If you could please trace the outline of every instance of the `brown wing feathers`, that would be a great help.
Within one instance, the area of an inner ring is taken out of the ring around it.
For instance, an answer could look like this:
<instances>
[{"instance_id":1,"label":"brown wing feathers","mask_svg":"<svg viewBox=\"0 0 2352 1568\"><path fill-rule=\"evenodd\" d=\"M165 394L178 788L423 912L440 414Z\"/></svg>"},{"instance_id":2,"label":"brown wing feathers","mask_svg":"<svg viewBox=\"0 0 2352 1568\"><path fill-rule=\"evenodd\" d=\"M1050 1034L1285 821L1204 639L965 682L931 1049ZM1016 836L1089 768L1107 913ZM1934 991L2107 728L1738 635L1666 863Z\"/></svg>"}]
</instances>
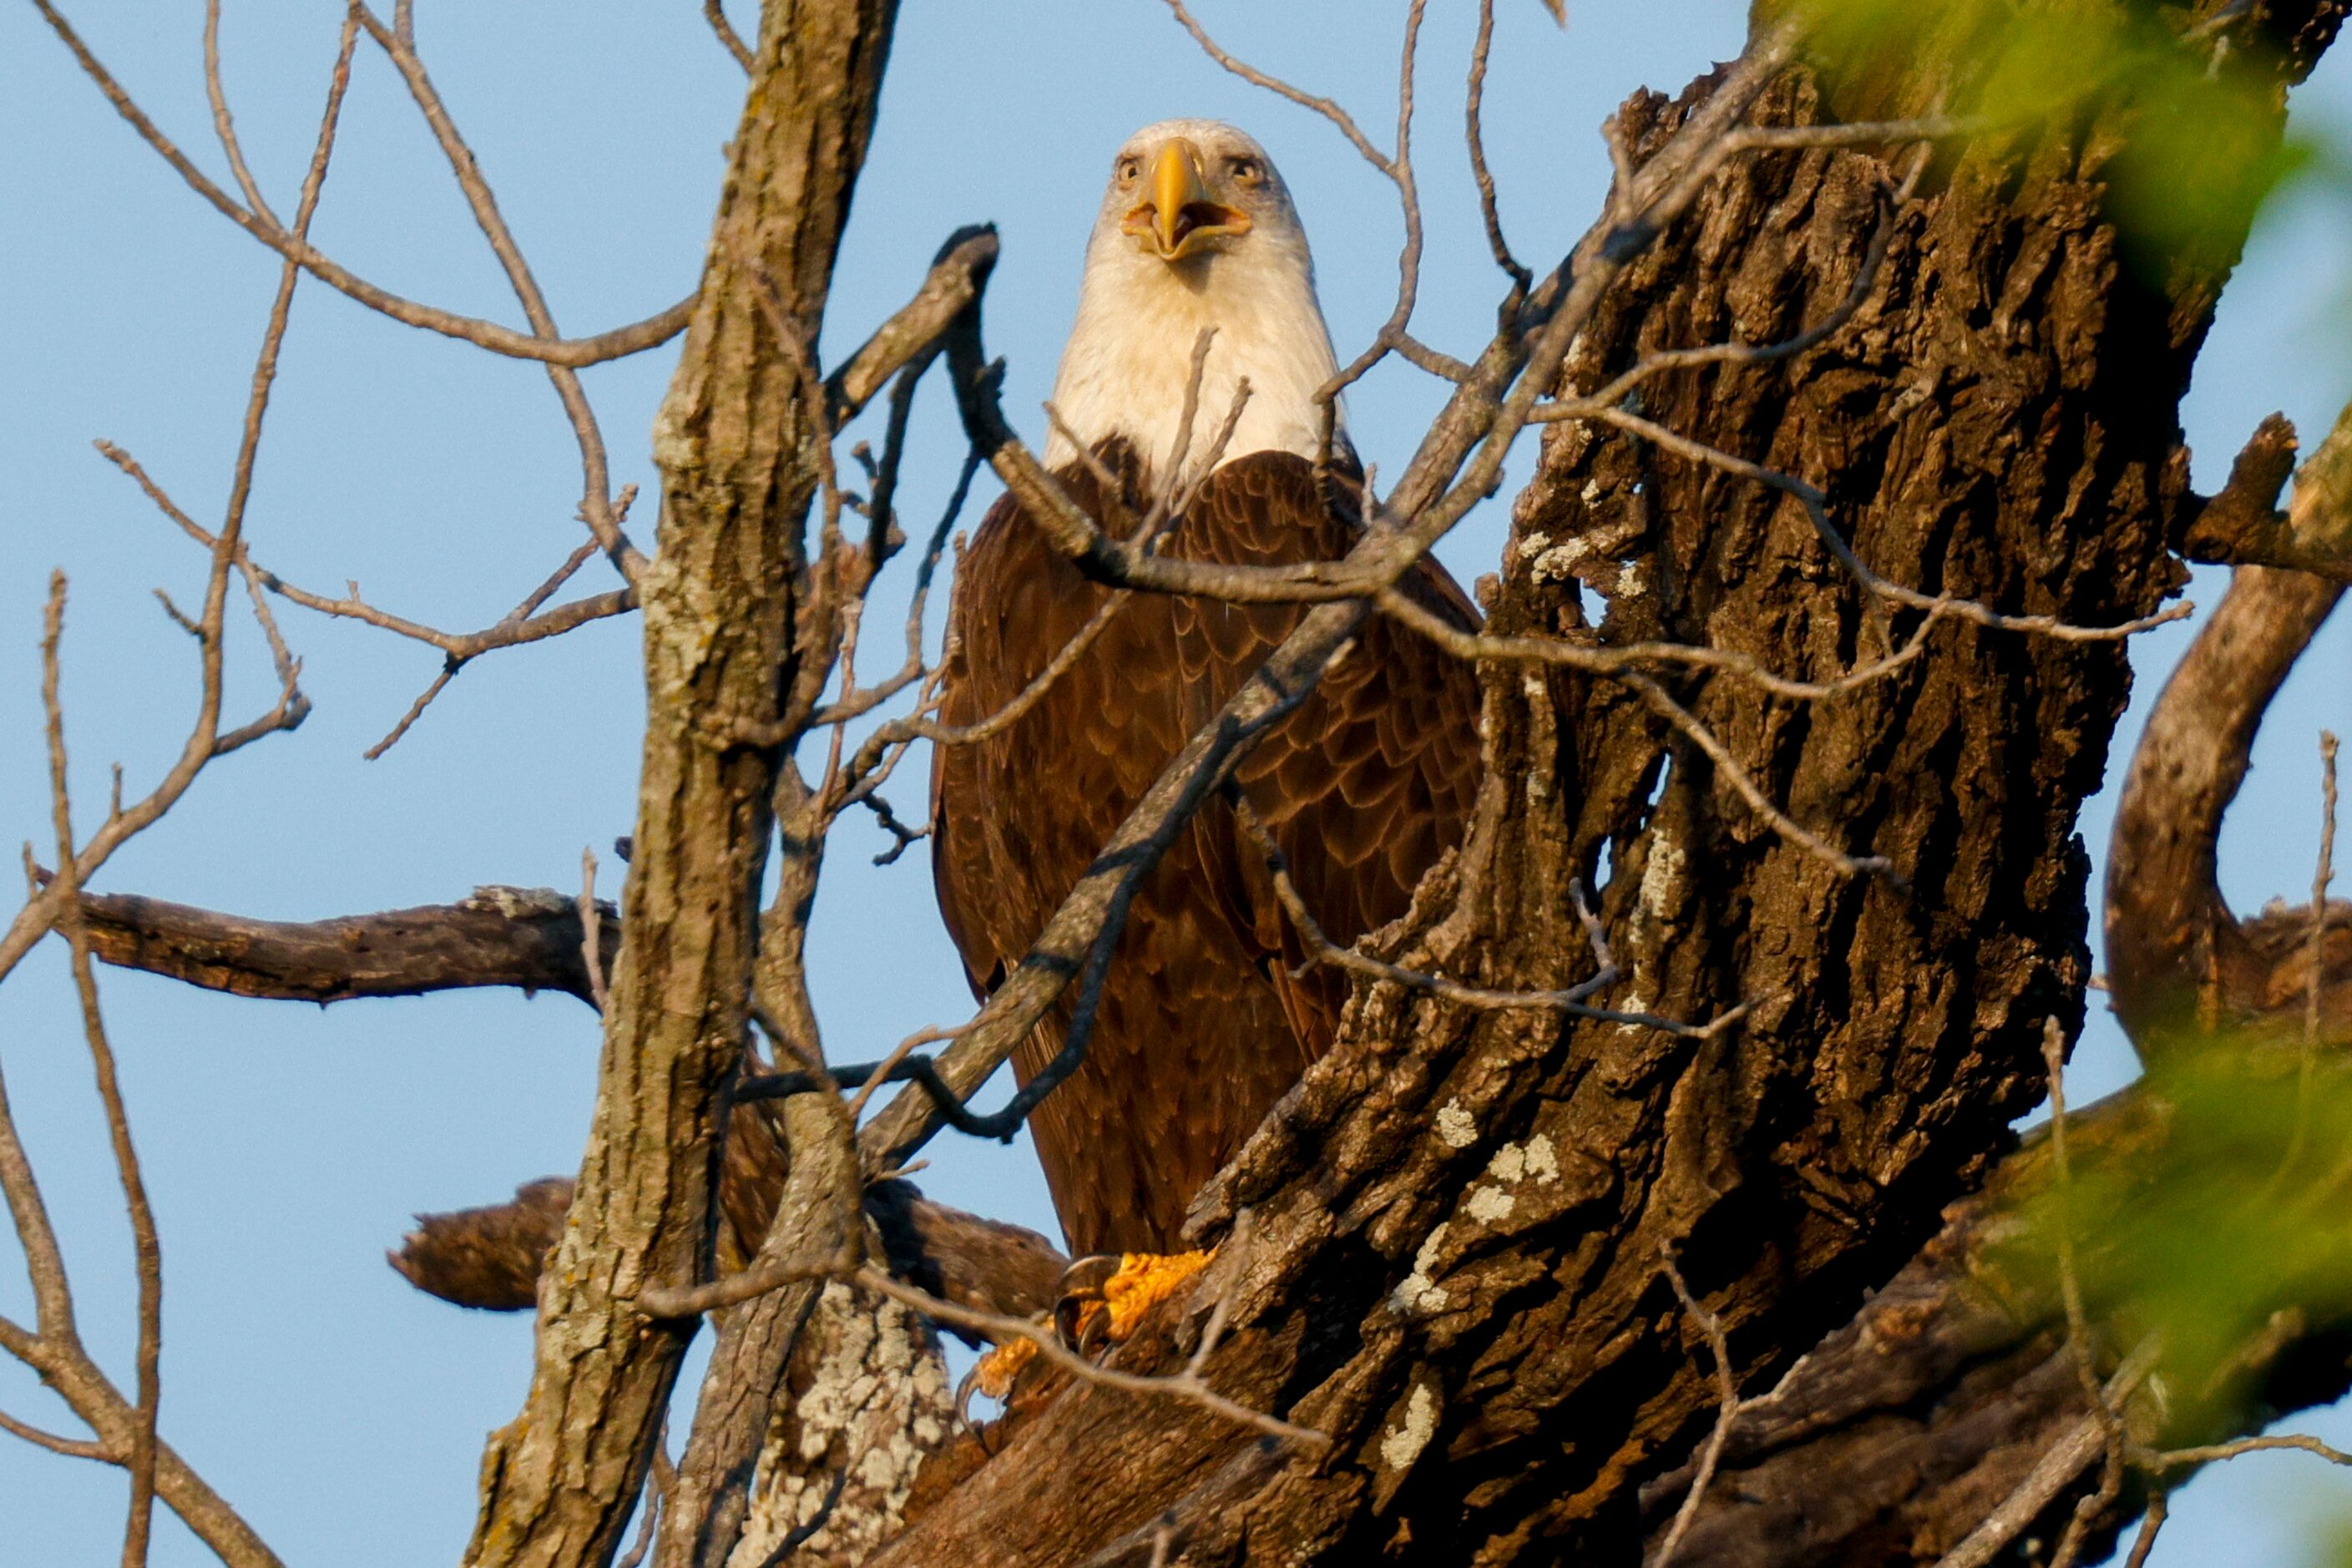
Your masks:
<instances>
[{"instance_id":1,"label":"brown wing feathers","mask_svg":"<svg viewBox=\"0 0 2352 1568\"><path fill-rule=\"evenodd\" d=\"M1346 985L1328 968L1292 982L1286 972L1302 955L1256 855L1223 804L1210 805L1139 891L1110 969L1085 1065L1038 1108L1032 1128L1070 1244L1079 1251L1166 1250L1177 1242L1186 1204L1329 1039ZM989 741L936 749L934 869L943 914L978 992L1019 957L1160 769L1296 624L1302 610L1138 594L1034 708ZM1409 632L1376 616L1355 649L1242 765L1238 783L1289 859L1304 898L1333 940L1344 943L1404 912L1416 879L1461 834L1477 783L1477 689L1470 670ZM1009 702L1100 607L1105 594L1052 552L1007 497L990 510L961 563L950 616L953 648L941 721L969 725ZM1354 524L1318 505L1310 465L1290 453L1255 453L1214 473L1162 547L1167 553L1243 564L1339 558L1354 543ZM1475 618L1443 568L1425 563L1414 594L1465 627ZM1015 1056L1024 1081L1062 1045L1066 1005ZM1081 502L1102 513L1091 478L1076 469L1062 477Z\"/></svg>"}]
</instances>

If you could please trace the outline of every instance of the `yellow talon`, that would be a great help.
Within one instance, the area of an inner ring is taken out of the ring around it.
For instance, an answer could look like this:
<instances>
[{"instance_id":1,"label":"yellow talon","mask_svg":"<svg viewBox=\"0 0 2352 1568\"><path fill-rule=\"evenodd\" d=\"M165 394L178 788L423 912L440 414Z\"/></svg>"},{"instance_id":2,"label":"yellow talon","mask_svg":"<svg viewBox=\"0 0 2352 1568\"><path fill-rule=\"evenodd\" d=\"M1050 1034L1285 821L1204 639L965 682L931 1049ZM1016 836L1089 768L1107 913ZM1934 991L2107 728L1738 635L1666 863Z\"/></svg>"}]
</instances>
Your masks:
<instances>
[{"instance_id":1,"label":"yellow talon","mask_svg":"<svg viewBox=\"0 0 2352 1568\"><path fill-rule=\"evenodd\" d=\"M1055 1315L1064 1343L1082 1354L1091 1354L1097 1345L1115 1345L1129 1338L1145 1314L1206 1266L1213 1253L1197 1251L1171 1255L1133 1254L1096 1256L1079 1259L1064 1274L1062 1297Z\"/></svg>"},{"instance_id":2,"label":"yellow talon","mask_svg":"<svg viewBox=\"0 0 2352 1568\"><path fill-rule=\"evenodd\" d=\"M1114 1343L1127 1339L1148 1310L1207 1266L1213 1253L1196 1250L1174 1255L1123 1254L1119 1269L1102 1287L1103 1306L1108 1312L1108 1333Z\"/></svg>"}]
</instances>

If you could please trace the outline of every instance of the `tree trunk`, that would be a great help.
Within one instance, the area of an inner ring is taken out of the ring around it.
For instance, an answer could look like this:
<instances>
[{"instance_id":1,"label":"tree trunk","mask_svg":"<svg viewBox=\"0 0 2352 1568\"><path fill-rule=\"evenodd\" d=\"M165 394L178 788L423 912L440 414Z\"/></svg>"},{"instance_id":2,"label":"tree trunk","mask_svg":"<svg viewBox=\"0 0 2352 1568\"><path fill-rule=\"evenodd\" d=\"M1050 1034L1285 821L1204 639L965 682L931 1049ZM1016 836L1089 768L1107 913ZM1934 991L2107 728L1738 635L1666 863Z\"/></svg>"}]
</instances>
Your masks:
<instances>
[{"instance_id":1,"label":"tree trunk","mask_svg":"<svg viewBox=\"0 0 2352 1568\"><path fill-rule=\"evenodd\" d=\"M1942 1205L1981 1179L2041 1089L2043 1021L2079 1025L2086 976L2086 857L2074 829L2129 691L2126 648L1943 617L1920 657L1875 682L1819 702L1769 698L1733 674L1628 687L1489 669L1489 787L1469 844L1381 947L1400 962L1503 989L1561 986L1591 970L1569 889L1607 868L1601 913L1624 979L1607 1002L1700 1025L1746 1005L1741 1021L1697 1039L1622 1024L1467 1011L1381 984L1359 992L1343 1035L1194 1209L1204 1237L1252 1209L1255 1242L1206 1274L1192 1305L1228 1291L1234 1328L1213 1364L1220 1389L1334 1436L1327 1454L1284 1453L1185 1405L1076 1386L876 1560L881 1563L1300 1563L1638 1561L1642 1486L1685 1455L1715 1410L1706 1340L1669 1285L1668 1256L1729 1331L1739 1382L1752 1389L1825 1335L1934 1232ZM2099 87L2076 112L1940 152L1853 321L1801 355L1673 372L1648 384L1643 417L1822 488L1836 529L1883 577L2021 615L2101 627L2148 614L2183 578L2168 550L2190 502L2176 407L2251 211L2260 145L2214 229L2126 240L2102 181L2139 125L2127 87ZM1891 647L1794 498L1615 428L1562 426L1517 506L1494 630L1608 644L1654 637L1744 652L1787 676L1828 681ZM1736 161L1603 301L1563 378L1589 391L1650 349L1782 341L1828 315L1856 283L1889 184L1910 153L1789 153ZM1953 22L1871 71L1791 73L1759 106L1766 122L1877 120L1962 99L1990 39ZM2261 93L2274 142L2285 91L2334 37L2342 4L2308 0L2235 23L2221 69ZM1678 700L1794 819L1851 854L1885 856L1895 878L1844 872L1765 822L1655 697ZM1619 126L1637 164L1709 92L1704 81L1679 101L1636 98ZM1174 1314L1120 1364L1182 1352L1198 1325ZM1580 586L1605 606L1590 626Z\"/></svg>"}]
</instances>

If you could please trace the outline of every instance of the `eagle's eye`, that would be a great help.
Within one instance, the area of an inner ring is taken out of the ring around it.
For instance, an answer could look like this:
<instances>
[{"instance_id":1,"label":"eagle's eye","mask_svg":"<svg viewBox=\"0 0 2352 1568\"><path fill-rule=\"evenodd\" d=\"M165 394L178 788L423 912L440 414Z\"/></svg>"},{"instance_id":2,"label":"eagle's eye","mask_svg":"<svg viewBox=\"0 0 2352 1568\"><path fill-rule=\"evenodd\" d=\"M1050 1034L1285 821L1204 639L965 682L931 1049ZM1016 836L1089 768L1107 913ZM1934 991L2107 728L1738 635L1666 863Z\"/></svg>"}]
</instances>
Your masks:
<instances>
[{"instance_id":1,"label":"eagle's eye","mask_svg":"<svg viewBox=\"0 0 2352 1568\"><path fill-rule=\"evenodd\" d=\"M1117 175L1122 184L1131 183L1140 176L1141 163L1139 158L1130 155L1121 157L1117 163Z\"/></svg>"},{"instance_id":2,"label":"eagle's eye","mask_svg":"<svg viewBox=\"0 0 2352 1568\"><path fill-rule=\"evenodd\" d=\"M1235 183L1245 187L1255 187L1263 183L1265 176L1263 166L1258 160L1244 156L1228 159L1227 170L1230 176Z\"/></svg>"}]
</instances>

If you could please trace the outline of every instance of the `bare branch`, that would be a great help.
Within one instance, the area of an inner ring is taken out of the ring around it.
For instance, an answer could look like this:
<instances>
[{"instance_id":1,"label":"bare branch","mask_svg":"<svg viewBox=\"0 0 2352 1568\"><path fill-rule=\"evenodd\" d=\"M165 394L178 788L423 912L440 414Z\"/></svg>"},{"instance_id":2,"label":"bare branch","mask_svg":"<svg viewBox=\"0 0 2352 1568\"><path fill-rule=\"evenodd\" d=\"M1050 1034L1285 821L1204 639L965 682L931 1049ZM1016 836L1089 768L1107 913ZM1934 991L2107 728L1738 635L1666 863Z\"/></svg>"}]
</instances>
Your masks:
<instances>
[{"instance_id":1,"label":"bare branch","mask_svg":"<svg viewBox=\"0 0 2352 1568\"><path fill-rule=\"evenodd\" d=\"M488 887L458 904L429 906L303 923L266 921L124 894L83 895L79 902L95 955L109 963L160 974L231 994L323 1004L365 996L400 996L487 985L560 991L591 1002L594 994L583 962L584 928L576 901L551 890ZM598 904L598 963L609 973L619 946L617 913L611 904Z\"/></svg>"},{"instance_id":2,"label":"bare branch","mask_svg":"<svg viewBox=\"0 0 2352 1568\"><path fill-rule=\"evenodd\" d=\"M116 1456L102 1444L93 1440L81 1440L64 1437L21 1421L0 1410L0 1430L35 1446L63 1457L106 1462L116 1462Z\"/></svg>"},{"instance_id":3,"label":"bare branch","mask_svg":"<svg viewBox=\"0 0 2352 1568\"><path fill-rule=\"evenodd\" d=\"M2152 1452L2140 1457L2143 1462L2162 1468L2175 1468L2228 1460L2249 1453L2277 1450L2293 1450L2313 1454L2336 1466L2352 1467L2352 1455L2307 1434L2249 1436L2228 1443Z\"/></svg>"},{"instance_id":4,"label":"bare branch","mask_svg":"<svg viewBox=\"0 0 2352 1568\"><path fill-rule=\"evenodd\" d=\"M2125 1564L2125 1568L2144 1568L2168 1515L2168 1493L2158 1489L2149 1498L2141 1524Z\"/></svg>"},{"instance_id":5,"label":"bare branch","mask_svg":"<svg viewBox=\"0 0 2352 1568\"><path fill-rule=\"evenodd\" d=\"M222 79L219 46L220 0L206 0L203 44L204 69L207 97L214 118L215 132L247 203L256 216L275 226L277 221L247 166L234 125Z\"/></svg>"},{"instance_id":6,"label":"bare branch","mask_svg":"<svg viewBox=\"0 0 2352 1568\"><path fill-rule=\"evenodd\" d=\"M352 619L438 649L452 663L448 674L483 654L560 636L590 622L628 613L638 607L637 591L632 587L593 595L538 614L539 605L599 547L593 542L576 552L543 584L495 625L472 633L449 633L368 604L356 584L347 584L345 595L333 598L302 588L252 561L248 548L241 542L236 547L236 560L259 587L302 607L337 618ZM199 543L211 549L217 538L181 509L132 456L110 441L99 441L95 447L142 488L161 510Z\"/></svg>"},{"instance_id":7,"label":"bare branch","mask_svg":"<svg viewBox=\"0 0 2352 1568\"><path fill-rule=\"evenodd\" d=\"M1458 658L1475 662L1502 660L1549 664L1610 678L1645 668L1681 667L1719 670L1746 680L1772 694L1802 701L1838 697L1884 678L1916 659L1925 649L1928 637L1945 612L1929 611L1897 650L1832 679L1816 683L1779 675L1751 657L1737 650L1686 644L1646 642L1598 647L1549 637L1510 636L1464 631L1394 589L1384 589L1376 601L1381 611Z\"/></svg>"},{"instance_id":8,"label":"bare branch","mask_svg":"<svg viewBox=\"0 0 2352 1568\"><path fill-rule=\"evenodd\" d=\"M2107 853L2104 921L2113 1004L2138 1051L2153 1063L2195 1044L2210 1026L2255 1012L2272 983L2273 962L2256 950L2221 897L2217 851L2223 818L2245 777L2254 737L2269 703L2343 596L2343 585L2307 574L2242 566L2171 674L2153 708L2122 786Z\"/></svg>"},{"instance_id":9,"label":"bare branch","mask_svg":"<svg viewBox=\"0 0 2352 1568\"><path fill-rule=\"evenodd\" d=\"M62 706L59 694L60 656L67 584L62 573L53 573L44 619L41 688L63 910L59 923L69 943L72 973L100 1097L132 1234L137 1281L136 1404L127 1459L131 1483L121 1568L144 1568L151 1539L155 1485L160 1373L162 1273L159 1237L132 1139L110 1043L106 1033L94 976L89 936L81 923Z\"/></svg>"},{"instance_id":10,"label":"bare branch","mask_svg":"<svg viewBox=\"0 0 2352 1568\"><path fill-rule=\"evenodd\" d=\"M321 281L393 320L457 338L503 355L576 369L657 347L685 329L696 303L692 296L645 321L582 339L540 339L492 322L426 306L393 294L363 280L311 247L299 231L289 232L236 202L200 171L147 116L95 57L49 0L33 2L118 112L195 192L255 238Z\"/></svg>"},{"instance_id":11,"label":"bare branch","mask_svg":"<svg viewBox=\"0 0 2352 1568\"><path fill-rule=\"evenodd\" d=\"M1649 1568L1668 1568L1698 1510L1740 1411L1741 1403L1727 1336L1718 1316L1703 1306L1692 1293L1679 1268L1672 1241L1661 1245L1662 1268L1685 1313L1700 1328L1710 1348L1717 1390L1718 1415L1701 1453L1696 1473L1663 1540L1648 1561Z\"/></svg>"},{"instance_id":12,"label":"bare branch","mask_svg":"<svg viewBox=\"0 0 2352 1568\"><path fill-rule=\"evenodd\" d=\"M1274 93L1331 121L1367 162L1385 175L1395 178L1395 163L1372 144L1344 109L1331 99L1313 96L1234 57L1214 41L1191 14L1181 0L1165 0L1174 16L1210 58L1230 73L1253 85ZM1415 5L1415 19L1422 6Z\"/></svg>"},{"instance_id":13,"label":"bare branch","mask_svg":"<svg viewBox=\"0 0 2352 1568\"><path fill-rule=\"evenodd\" d=\"M2264 421L2236 461L2228 485L2189 524L2180 548L2191 560L2288 568L2308 572L2342 584L2352 584L2352 405L2347 406L2320 447L2297 472L2291 505L2282 513L2273 504L2295 447L2294 427L2275 414Z\"/></svg>"},{"instance_id":14,"label":"bare branch","mask_svg":"<svg viewBox=\"0 0 2352 1568\"><path fill-rule=\"evenodd\" d=\"M1533 287L1534 276L1512 253L1502 231L1496 184L1486 161L1482 127L1483 98L1493 31L1495 0L1479 0L1479 19L1468 72L1465 110L1465 136L1489 247L1497 266L1512 279L1515 294L1523 295Z\"/></svg>"},{"instance_id":15,"label":"bare branch","mask_svg":"<svg viewBox=\"0 0 2352 1568\"><path fill-rule=\"evenodd\" d=\"M2305 1026L2305 1051L2304 1068L2306 1082L2315 1064L2315 1049L2321 1026L2326 928L2329 922L2328 890L2332 883L2335 842L2339 802L2337 770L2339 742L2334 732L2322 731L2319 746L2323 773L2322 794L2323 817L2319 850L2314 877L2309 954L2310 974L2307 985Z\"/></svg>"},{"instance_id":16,"label":"bare branch","mask_svg":"<svg viewBox=\"0 0 2352 1568\"><path fill-rule=\"evenodd\" d=\"M1685 1038L1707 1038L1748 1010L1744 1007L1706 1026L1691 1026L1648 1015L1589 1006L1584 1000L1622 978L1598 925L1587 913L1586 928L1594 948L1596 973L1570 988L1538 991L1501 991L1468 986L1444 976L1412 970L1332 942L1307 907L1279 845L1243 793L1229 784L1224 793L1236 818L1265 863L1279 902L1308 952L1307 964L1324 964L1432 995L1467 1008L1488 1011L1538 1010L1657 1029ZM1585 913L1581 889L1570 889L1580 913Z\"/></svg>"},{"instance_id":17,"label":"bare branch","mask_svg":"<svg viewBox=\"0 0 2352 1568\"><path fill-rule=\"evenodd\" d=\"M1629 673L1621 678L1654 709L1703 752L1746 802L1777 834L1845 876L1873 874L1900 884L1902 879L1890 860L1883 856L1852 857L1793 820L1773 804L1720 739L1647 676Z\"/></svg>"},{"instance_id":18,"label":"bare branch","mask_svg":"<svg viewBox=\"0 0 2352 1568\"><path fill-rule=\"evenodd\" d=\"M224 686L225 613L227 583L237 559L251 479L299 270L290 261L282 269L254 370L225 520L211 546L204 607L194 622L199 647L200 689L195 717L177 757L151 793L127 808L116 804L80 850L65 879L29 900L0 936L0 978L4 978L60 918L68 886L82 886L121 844L152 824L182 796L209 763L270 733L295 728L307 714L310 705L294 682L298 671L266 615L262 617L282 679L278 699L270 710L242 727L224 732L221 724ZM303 184L293 233L305 236L316 209L333 147L356 37L356 22L346 16L312 156ZM36 1L78 51L86 54L44 0Z\"/></svg>"},{"instance_id":19,"label":"bare branch","mask_svg":"<svg viewBox=\"0 0 2352 1568\"><path fill-rule=\"evenodd\" d=\"M605 1011L609 1001L603 962L600 904L595 895L597 863L592 849L583 847L582 858L583 883L576 905L583 930L581 948L583 965L587 977L590 1000L600 1015Z\"/></svg>"},{"instance_id":20,"label":"bare branch","mask_svg":"<svg viewBox=\"0 0 2352 1568\"><path fill-rule=\"evenodd\" d=\"M2085 1416L2048 1446L2030 1474L1981 1523L1939 1561L1936 1568L1985 1568L2095 1461L2107 1447L2103 1423L2097 1416ZM2101 1388L2102 1404L2119 1405L2128 1398L2156 1364L2157 1348L2152 1340L2144 1342Z\"/></svg>"},{"instance_id":21,"label":"bare branch","mask_svg":"<svg viewBox=\"0 0 2352 1568\"><path fill-rule=\"evenodd\" d=\"M747 74L753 70L755 62L752 53L725 15L721 0L704 0L703 14L719 39Z\"/></svg>"},{"instance_id":22,"label":"bare branch","mask_svg":"<svg viewBox=\"0 0 2352 1568\"><path fill-rule=\"evenodd\" d=\"M999 242L993 224L960 228L948 238L914 297L878 329L854 354L824 380L825 397L835 429L856 416L891 377L906 368L929 362L954 321L978 300L999 256Z\"/></svg>"},{"instance_id":23,"label":"bare branch","mask_svg":"<svg viewBox=\"0 0 2352 1568\"><path fill-rule=\"evenodd\" d=\"M160 1271L153 1230L88 963L88 942L75 934L71 914L73 882L52 883L20 912L11 938L30 931L34 940L61 917L73 942L73 972L132 1226L140 1282L137 1405L125 1400L83 1350L75 1322L70 1290L55 1230L0 1082L0 1183L26 1261L37 1313L37 1332L0 1317L0 1347L35 1371L98 1436L93 1443L80 1444L0 1416L0 1428L63 1455L101 1459L131 1468L134 1483L124 1551L125 1563L144 1563L152 1499L160 1496L230 1568L281 1568L247 1523L154 1435L160 1340ZM70 819L63 792L64 752L58 676L65 581L53 575L43 646L43 700L51 751L51 782L68 879L77 876L94 858L72 853ZM134 809L159 815L171 802L158 794ZM119 806L109 814L108 829L130 819ZM215 557L215 582L220 584L226 562ZM217 614L208 625L216 637Z\"/></svg>"},{"instance_id":24,"label":"bare branch","mask_svg":"<svg viewBox=\"0 0 2352 1568\"><path fill-rule=\"evenodd\" d=\"M2101 1479L2095 1490L2078 1500L2053 1554L2053 1568L2072 1568L2090 1525L2112 1505L2122 1485L2127 1440L2122 1417L2099 1377L2092 1335L2084 1306L2078 1271L2073 1205L2073 1175L2068 1145L2064 1072L2067 1041L2057 1017L2045 1019L2042 1049L2050 1092L2052 1172L2056 1228L2055 1253L2061 1298L2066 1320L2068 1353L2100 1433L2104 1456Z\"/></svg>"},{"instance_id":25,"label":"bare branch","mask_svg":"<svg viewBox=\"0 0 2352 1568\"><path fill-rule=\"evenodd\" d=\"M439 144L485 237L504 271L537 340L554 340L561 336L545 298L499 210L491 189L438 94L406 30L387 29L362 0L352 0L352 13L392 60ZM575 434L584 471L581 517L625 578L634 584L646 563L641 552L630 542L614 513L609 463L600 428L574 367L550 362L545 368Z\"/></svg>"}]
</instances>

